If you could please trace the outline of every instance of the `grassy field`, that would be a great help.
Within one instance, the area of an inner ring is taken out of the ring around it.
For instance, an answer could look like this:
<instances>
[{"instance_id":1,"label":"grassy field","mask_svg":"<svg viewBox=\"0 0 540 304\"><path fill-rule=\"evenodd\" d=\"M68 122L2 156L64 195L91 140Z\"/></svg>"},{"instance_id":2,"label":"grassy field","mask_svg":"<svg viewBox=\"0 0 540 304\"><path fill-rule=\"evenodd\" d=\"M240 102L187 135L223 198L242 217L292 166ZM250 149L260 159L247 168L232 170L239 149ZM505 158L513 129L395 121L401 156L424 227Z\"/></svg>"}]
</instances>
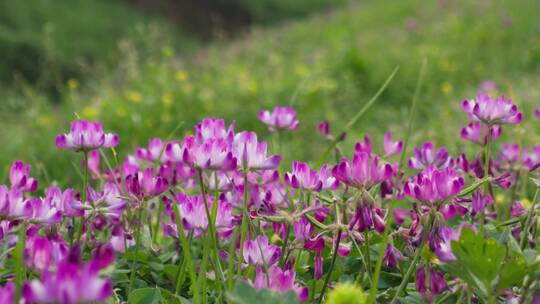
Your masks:
<instances>
[{"instance_id":1,"label":"grassy field","mask_svg":"<svg viewBox=\"0 0 540 304\"><path fill-rule=\"evenodd\" d=\"M69 79L59 89L60 95L52 102L47 94L31 86L21 86L15 90L7 90L1 95L6 106L1 115L0 136L3 145L0 161L4 178L12 160L19 159L32 163L38 168L37 176L46 180L56 180L62 184L76 175L71 163L79 161L73 153L54 149L54 135L68 128L69 121L77 117L103 121L106 129L120 133L120 153L127 153L154 136L165 137L182 122L182 126L175 136L191 131L191 126L203 117L216 116L236 121L237 129L251 129L268 134L257 120L258 110L279 105L293 105L298 111L302 126L295 132L287 135L287 161L294 159L313 160L324 148L325 143L315 130L317 122L327 119L336 133L354 115L377 90L395 67L399 66L399 72L377 102L355 126L344 146L349 147L364 135L369 133L378 147L382 144L382 135L390 129L398 137L403 134L408 109L422 61L427 60L427 72L418 109L413 142L430 137L438 145L447 145L451 151L468 144L459 139L459 130L467 119L459 108L462 99L473 97L484 80L494 80L500 93L514 98L525 113L524 126L510 128L503 133L506 139L513 141L523 139L535 145L538 126L531 111L540 104L539 74L540 68L540 5L537 1L385 1L356 1L335 11L269 27L253 29L250 34L227 42L217 42L188 55L182 55L178 46L160 38L150 41L157 51L153 56L143 56L136 43L127 41L113 63L114 69Z\"/></svg>"}]
</instances>

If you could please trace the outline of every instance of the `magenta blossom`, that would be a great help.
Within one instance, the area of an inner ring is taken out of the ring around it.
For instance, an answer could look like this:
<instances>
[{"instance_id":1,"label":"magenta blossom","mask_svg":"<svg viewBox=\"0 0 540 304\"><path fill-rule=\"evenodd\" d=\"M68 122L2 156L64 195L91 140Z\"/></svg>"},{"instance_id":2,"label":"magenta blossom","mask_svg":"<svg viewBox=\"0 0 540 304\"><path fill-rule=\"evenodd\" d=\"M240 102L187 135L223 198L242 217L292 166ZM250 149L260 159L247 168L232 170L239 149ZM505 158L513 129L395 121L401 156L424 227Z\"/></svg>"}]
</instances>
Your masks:
<instances>
[{"instance_id":1,"label":"magenta blossom","mask_svg":"<svg viewBox=\"0 0 540 304\"><path fill-rule=\"evenodd\" d=\"M232 142L234 135L234 122L230 124L229 128L226 128L225 120L221 119L209 118L204 118L200 123L195 126L196 138L197 142L200 143L204 142L210 139L222 139L228 142Z\"/></svg>"},{"instance_id":2,"label":"magenta blossom","mask_svg":"<svg viewBox=\"0 0 540 304\"><path fill-rule=\"evenodd\" d=\"M256 271L256 276L255 281L253 284L256 289L268 288L276 292L285 293L292 290L298 295L300 301L304 301L308 299L308 292L307 288L301 286L295 283L295 279L296 275L295 271L291 269L287 270L283 270L276 266L271 266L268 270L268 274L265 274L262 268L258 267Z\"/></svg>"},{"instance_id":3,"label":"magenta blossom","mask_svg":"<svg viewBox=\"0 0 540 304\"><path fill-rule=\"evenodd\" d=\"M248 240L244 243L243 256L245 262L251 265L262 266L270 266L275 264L279 259L281 252L281 248L273 244L269 243L266 236L261 235L257 236L255 240Z\"/></svg>"},{"instance_id":4,"label":"magenta blossom","mask_svg":"<svg viewBox=\"0 0 540 304\"><path fill-rule=\"evenodd\" d=\"M388 245L385 250L383 257L383 265L390 268L395 268L398 264L399 261L404 260L404 257L400 251L395 247L391 244L388 244Z\"/></svg>"},{"instance_id":5,"label":"magenta blossom","mask_svg":"<svg viewBox=\"0 0 540 304\"><path fill-rule=\"evenodd\" d=\"M74 248L65 259L59 262L55 272L47 271L43 273L40 280L34 280L25 284L23 288L23 294L25 298L32 302L50 303L54 302L61 303L99 302L104 301L112 295L112 281L99 277L100 264L93 261L86 263L81 263L79 254L72 251L78 251L78 248Z\"/></svg>"},{"instance_id":6,"label":"magenta blossom","mask_svg":"<svg viewBox=\"0 0 540 304\"><path fill-rule=\"evenodd\" d=\"M104 133L102 125L100 123L83 120L76 120L71 123L70 133L61 134L56 137L56 147L63 149L70 149L78 151L86 151L104 147L106 148L115 147L118 143L119 139L117 134L109 133Z\"/></svg>"},{"instance_id":7,"label":"magenta blossom","mask_svg":"<svg viewBox=\"0 0 540 304\"><path fill-rule=\"evenodd\" d=\"M271 113L267 110L261 111L259 114L259 120L266 124L269 130L271 131L287 129L288 130L294 130L298 128L299 122L296 116L296 112L293 108L287 107L275 107Z\"/></svg>"},{"instance_id":8,"label":"magenta blossom","mask_svg":"<svg viewBox=\"0 0 540 304\"><path fill-rule=\"evenodd\" d=\"M429 281L427 286L426 283L426 275L425 271L424 266L417 267L416 276L416 281L415 279L416 288L426 302L432 302L434 298L448 288L447 284L442 273L438 271L431 267L429 267Z\"/></svg>"},{"instance_id":9,"label":"magenta blossom","mask_svg":"<svg viewBox=\"0 0 540 304\"><path fill-rule=\"evenodd\" d=\"M36 180L30 176L31 165L26 165L21 161L14 161L10 169L9 175L10 183L13 188L19 188L24 191L32 192L37 190L38 184L37 180Z\"/></svg>"},{"instance_id":10,"label":"magenta blossom","mask_svg":"<svg viewBox=\"0 0 540 304\"><path fill-rule=\"evenodd\" d=\"M337 188L340 182L332 175L326 164L322 166L319 172L310 169L308 164L296 161L293 161L293 171L285 173L285 183L296 189L300 188L318 192L324 189L329 189L333 190Z\"/></svg>"},{"instance_id":11,"label":"magenta blossom","mask_svg":"<svg viewBox=\"0 0 540 304\"><path fill-rule=\"evenodd\" d=\"M136 197L149 197L156 196L167 190L168 186L167 182L160 175L154 175L153 168L148 168L143 171L140 171L135 174L130 175L126 177L126 185L130 193Z\"/></svg>"},{"instance_id":12,"label":"magenta blossom","mask_svg":"<svg viewBox=\"0 0 540 304\"><path fill-rule=\"evenodd\" d=\"M55 267L60 261L64 259L67 254L69 249L64 239L60 237L56 238L52 238L39 236L30 236L26 242L25 256L27 265L41 272L49 270L49 267Z\"/></svg>"},{"instance_id":13,"label":"magenta blossom","mask_svg":"<svg viewBox=\"0 0 540 304\"><path fill-rule=\"evenodd\" d=\"M502 96L496 100L487 95L478 95L476 100L464 100L462 106L465 112L469 113L469 116L474 120L480 121L488 125L517 124L521 122L522 117L522 113L518 111L517 106L513 103L511 99L507 99Z\"/></svg>"},{"instance_id":14,"label":"magenta blossom","mask_svg":"<svg viewBox=\"0 0 540 304\"><path fill-rule=\"evenodd\" d=\"M384 143L385 157L388 157L393 155L398 154L402 151L403 147L403 143L401 140L394 142L392 140L392 134L391 132L387 132L384 138Z\"/></svg>"},{"instance_id":15,"label":"magenta blossom","mask_svg":"<svg viewBox=\"0 0 540 304\"><path fill-rule=\"evenodd\" d=\"M404 190L405 195L427 204L432 205L440 203L457 195L464 186L464 182L463 178L457 175L454 169L450 168L439 170L433 167L429 167L405 183Z\"/></svg>"},{"instance_id":16,"label":"magenta blossom","mask_svg":"<svg viewBox=\"0 0 540 304\"><path fill-rule=\"evenodd\" d=\"M415 148L413 157L409 158L408 163L409 168L419 170L421 170L433 165L440 169L441 169L453 166L454 161L450 156L449 158L446 148L442 146L435 154L435 148L432 142L428 141L423 144L421 148Z\"/></svg>"},{"instance_id":17,"label":"magenta blossom","mask_svg":"<svg viewBox=\"0 0 540 304\"><path fill-rule=\"evenodd\" d=\"M0 286L0 303L15 303L15 285L11 282L7 282L5 286Z\"/></svg>"},{"instance_id":18,"label":"magenta blossom","mask_svg":"<svg viewBox=\"0 0 540 304\"><path fill-rule=\"evenodd\" d=\"M296 239L296 240L303 241L310 238L314 230L313 226L311 224L305 217L301 217L301 218L294 222L293 227L294 235Z\"/></svg>"},{"instance_id":19,"label":"magenta blossom","mask_svg":"<svg viewBox=\"0 0 540 304\"><path fill-rule=\"evenodd\" d=\"M48 200L40 198L32 198L28 200L31 206L32 210L31 220L37 222L49 224L58 224L61 220L62 215L61 211L57 210L55 206Z\"/></svg>"},{"instance_id":20,"label":"magenta blossom","mask_svg":"<svg viewBox=\"0 0 540 304\"><path fill-rule=\"evenodd\" d=\"M534 112L536 118L540 119L540 108L537 108Z\"/></svg>"},{"instance_id":21,"label":"magenta blossom","mask_svg":"<svg viewBox=\"0 0 540 304\"><path fill-rule=\"evenodd\" d=\"M451 242L459 240L463 228L475 229L471 224L461 224L458 228L454 229L447 227L440 227L438 230L438 235L441 241L437 245L434 251L440 261L445 262L450 262L456 260L456 258L453 253L451 246Z\"/></svg>"},{"instance_id":22,"label":"magenta blossom","mask_svg":"<svg viewBox=\"0 0 540 304\"><path fill-rule=\"evenodd\" d=\"M345 159L333 168L332 172L334 177L335 177L340 181L350 186L361 189L369 189L374 185L382 182L390 178L394 174L394 170L390 164L379 164L379 160L377 156L371 155L365 152L357 152L355 154L352 163Z\"/></svg>"},{"instance_id":23,"label":"magenta blossom","mask_svg":"<svg viewBox=\"0 0 540 304\"><path fill-rule=\"evenodd\" d=\"M480 121L476 121L469 124L465 127L461 129L461 133L460 134L462 138L483 146L487 141L487 135L485 135L487 127L483 126ZM498 125L493 125L495 126L490 127L490 142L496 139L501 136L502 131L502 127Z\"/></svg>"},{"instance_id":24,"label":"magenta blossom","mask_svg":"<svg viewBox=\"0 0 540 304\"><path fill-rule=\"evenodd\" d=\"M186 229L194 229L197 236L203 231L207 231L209 223L204 203L203 197L200 195L189 196L183 193L179 192L175 194L175 198L178 204L180 215L182 218ZM217 232L222 236L228 236L232 229L233 214L232 213L232 205L223 199L218 200L217 215L215 225ZM213 200L209 195L207 199L209 210L212 210ZM172 225L171 228L175 230L177 229L176 225ZM172 221L175 222L174 216ZM177 231L176 233L172 235L177 235Z\"/></svg>"},{"instance_id":25,"label":"magenta blossom","mask_svg":"<svg viewBox=\"0 0 540 304\"><path fill-rule=\"evenodd\" d=\"M236 158L233 158L231 142L225 140L220 138L216 139L209 139L199 144L195 137L187 136L184 140L182 149L177 143L169 143L166 149L166 154L169 159L176 161L182 161L192 167L196 168L212 170L234 170L236 167Z\"/></svg>"},{"instance_id":26,"label":"magenta blossom","mask_svg":"<svg viewBox=\"0 0 540 304\"><path fill-rule=\"evenodd\" d=\"M162 140L159 138L154 138L150 140L149 139L148 148L137 148L135 156L140 160L147 161L152 163L161 158L161 155L164 148L164 144Z\"/></svg>"},{"instance_id":27,"label":"magenta blossom","mask_svg":"<svg viewBox=\"0 0 540 304\"><path fill-rule=\"evenodd\" d=\"M277 168L282 158L278 155L267 156L267 142L258 142L256 133L244 131L235 135L234 142L234 154L238 162L238 166L244 170L265 170Z\"/></svg>"},{"instance_id":28,"label":"magenta blossom","mask_svg":"<svg viewBox=\"0 0 540 304\"><path fill-rule=\"evenodd\" d=\"M540 163L540 145L538 145L530 149L528 148L524 148L523 151L523 164L528 170L532 170L536 168Z\"/></svg>"},{"instance_id":29,"label":"magenta blossom","mask_svg":"<svg viewBox=\"0 0 540 304\"><path fill-rule=\"evenodd\" d=\"M21 190L17 188L14 188L10 190L4 185L0 185L0 216L9 218L10 219L30 219L32 215L33 211L32 205L30 201L25 199Z\"/></svg>"},{"instance_id":30,"label":"magenta blossom","mask_svg":"<svg viewBox=\"0 0 540 304\"><path fill-rule=\"evenodd\" d=\"M483 195L481 191L477 191L472 194L472 199L471 203L472 207L472 213L473 215L483 213L487 205L492 204L494 201L490 194Z\"/></svg>"},{"instance_id":31,"label":"magenta blossom","mask_svg":"<svg viewBox=\"0 0 540 304\"><path fill-rule=\"evenodd\" d=\"M82 203L79 198L78 194L72 189L66 189L63 193L60 188L56 187L51 187L46 189L46 195L44 199L49 205L54 206L58 210L62 212L63 216L75 217L84 215L84 207Z\"/></svg>"},{"instance_id":32,"label":"magenta blossom","mask_svg":"<svg viewBox=\"0 0 540 304\"><path fill-rule=\"evenodd\" d=\"M89 188L89 199L94 209L100 214L106 217L110 221L116 224L120 222L120 218L126 207L127 201L120 197L120 192L116 184L108 182L102 187L102 191L97 192Z\"/></svg>"}]
</instances>

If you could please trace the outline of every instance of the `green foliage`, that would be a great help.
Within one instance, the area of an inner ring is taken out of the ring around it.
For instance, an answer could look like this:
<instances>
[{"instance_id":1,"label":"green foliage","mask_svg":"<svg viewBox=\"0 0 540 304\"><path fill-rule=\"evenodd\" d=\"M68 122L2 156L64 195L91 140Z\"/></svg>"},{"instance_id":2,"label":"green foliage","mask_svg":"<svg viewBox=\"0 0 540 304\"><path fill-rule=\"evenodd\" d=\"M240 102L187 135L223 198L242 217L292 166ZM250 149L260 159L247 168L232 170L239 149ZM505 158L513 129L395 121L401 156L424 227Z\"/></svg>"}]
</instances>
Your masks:
<instances>
[{"instance_id":1,"label":"green foliage","mask_svg":"<svg viewBox=\"0 0 540 304\"><path fill-rule=\"evenodd\" d=\"M267 289L262 289L258 290L248 284L244 282L237 282L233 291L227 294L228 301L232 304L251 304L255 303L276 304L292 304L299 303L297 294L292 291L285 293L278 293L274 291Z\"/></svg>"},{"instance_id":2,"label":"green foliage","mask_svg":"<svg viewBox=\"0 0 540 304\"><path fill-rule=\"evenodd\" d=\"M159 304L162 298L161 293L159 288L141 288L133 291L129 294L129 298L128 299L129 303L140 304Z\"/></svg>"},{"instance_id":3,"label":"green foliage","mask_svg":"<svg viewBox=\"0 0 540 304\"><path fill-rule=\"evenodd\" d=\"M523 278L533 270L533 263L527 263L523 253L508 249L505 245L501 244L492 238L486 238L479 234L468 228L463 228L459 241L452 241L452 250L457 260L442 267L449 273L458 277L472 287L477 295L485 299L494 294L522 282Z\"/></svg>"}]
</instances>

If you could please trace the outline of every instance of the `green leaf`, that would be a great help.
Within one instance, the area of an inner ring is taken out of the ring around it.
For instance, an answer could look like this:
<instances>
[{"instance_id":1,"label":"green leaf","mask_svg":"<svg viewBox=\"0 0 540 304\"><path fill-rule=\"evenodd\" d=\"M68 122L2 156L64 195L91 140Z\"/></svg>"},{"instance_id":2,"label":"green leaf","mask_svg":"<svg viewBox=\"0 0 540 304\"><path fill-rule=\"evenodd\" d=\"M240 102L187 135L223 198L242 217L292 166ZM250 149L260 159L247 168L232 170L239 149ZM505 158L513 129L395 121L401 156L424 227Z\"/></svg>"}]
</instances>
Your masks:
<instances>
[{"instance_id":1,"label":"green leaf","mask_svg":"<svg viewBox=\"0 0 540 304\"><path fill-rule=\"evenodd\" d=\"M159 288L141 288L133 291L129 294L128 298L128 302L131 304L159 304L162 298L161 293Z\"/></svg>"},{"instance_id":2,"label":"green leaf","mask_svg":"<svg viewBox=\"0 0 540 304\"><path fill-rule=\"evenodd\" d=\"M530 180L538 187L540 187L540 179L532 178L531 176Z\"/></svg>"},{"instance_id":3,"label":"green leaf","mask_svg":"<svg viewBox=\"0 0 540 304\"><path fill-rule=\"evenodd\" d=\"M453 252L457 259L457 263L459 263L467 269L473 275L480 280L489 289L492 285L493 281L497 276L505 257L506 248L493 239L491 238L486 239L467 228L463 228L459 241L452 241L451 245Z\"/></svg>"},{"instance_id":4,"label":"green leaf","mask_svg":"<svg viewBox=\"0 0 540 304\"><path fill-rule=\"evenodd\" d=\"M244 282L237 282L233 291L227 293L227 298L229 303L238 304L252 304L256 303L275 304L298 304L299 302L298 297L294 291L289 291L286 293L278 293L273 291L269 289L262 289L258 290L248 284Z\"/></svg>"},{"instance_id":5,"label":"green leaf","mask_svg":"<svg viewBox=\"0 0 540 304\"><path fill-rule=\"evenodd\" d=\"M190 304L193 303L189 300L185 298L175 294L168 290L163 288L160 288L161 294L162 292L162 297L165 303L178 304Z\"/></svg>"},{"instance_id":6,"label":"green leaf","mask_svg":"<svg viewBox=\"0 0 540 304\"><path fill-rule=\"evenodd\" d=\"M519 253L512 256L508 257L501 270L501 273L497 287L498 291L511 287L522 282L524 277L529 273L529 268L523 255L524 254Z\"/></svg>"}]
</instances>

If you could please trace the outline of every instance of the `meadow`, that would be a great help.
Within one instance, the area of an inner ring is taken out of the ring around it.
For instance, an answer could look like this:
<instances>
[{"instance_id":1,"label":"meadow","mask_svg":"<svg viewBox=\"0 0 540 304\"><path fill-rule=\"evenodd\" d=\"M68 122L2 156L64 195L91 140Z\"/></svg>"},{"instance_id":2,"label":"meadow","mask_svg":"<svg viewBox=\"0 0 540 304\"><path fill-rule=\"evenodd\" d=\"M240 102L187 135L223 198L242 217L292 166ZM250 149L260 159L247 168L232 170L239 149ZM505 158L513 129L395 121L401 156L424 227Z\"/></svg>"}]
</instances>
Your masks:
<instances>
[{"instance_id":1,"label":"meadow","mask_svg":"<svg viewBox=\"0 0 540 304\"><path fill-rule=\"evenodd\" d=\"M538 301L540 268L537 233L539 142L540 3L536 1L341 1L330 9L305 10L304 0L296 7L279 10L286 2L275 1L242 3L257 22L238 35L201 42L162 19L114 5L101 10L123 16L115 22L126 24L100 43L89 46L78 45L91 60L81 63L65 38L77 34L50 29L51 49L42 60L34 81L28 78L2 83L0 182L0 235L5 254L0 254L0 299L32 302L227 303L292 303L296 302L331 303L530 303ZM0 32L0 37L26 45L37 39L29 34ZM96 42L110 25L91 27L81 18L80 24ZM5 60L31 70L33 62ZM75 1L72 5L84 9L87 2ZM93 289L79 290L88 281Z\"/></svg>"}]
</instances>

